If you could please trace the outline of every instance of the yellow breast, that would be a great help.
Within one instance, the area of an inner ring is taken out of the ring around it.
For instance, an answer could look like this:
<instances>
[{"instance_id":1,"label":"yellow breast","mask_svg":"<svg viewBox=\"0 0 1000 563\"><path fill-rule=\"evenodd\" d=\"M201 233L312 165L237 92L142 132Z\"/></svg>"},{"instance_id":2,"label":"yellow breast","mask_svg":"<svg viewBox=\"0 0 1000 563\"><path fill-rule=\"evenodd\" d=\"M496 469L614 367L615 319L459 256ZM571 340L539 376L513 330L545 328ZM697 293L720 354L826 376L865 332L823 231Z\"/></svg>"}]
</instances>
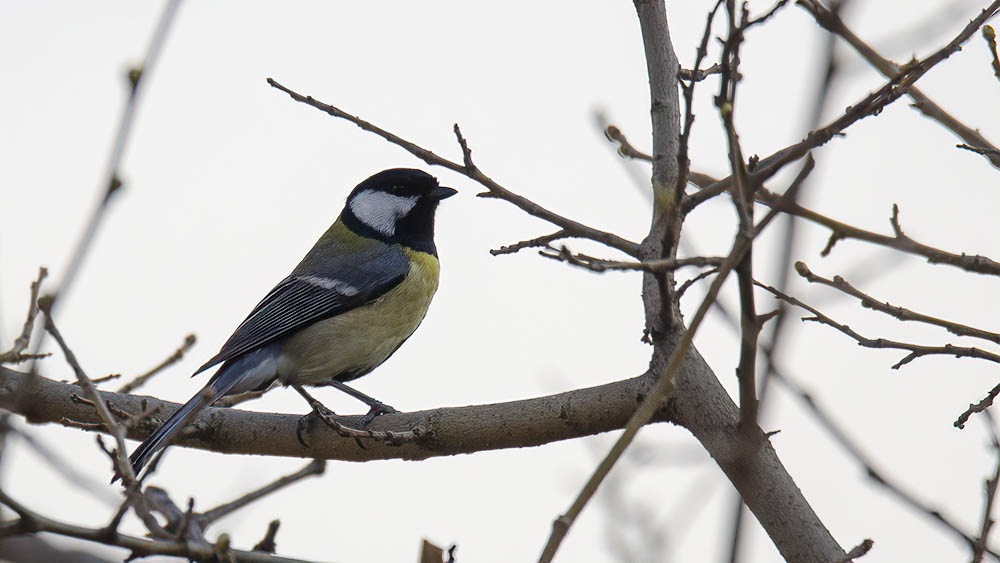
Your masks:
<instances>
[{"instance_id":1,"label":"yellow breast","mask_svg":"<svg viewBox=\"0 0 1000 563\"><path fill-rule=\"evenodd\" d=\"M402 282L374 302L312 325L292 335L283 346L283 360L278 372L283 380L312 385L322 385L335 378L345 381L364 375L385 361L416 329L424 318L438 285L439 265L437 258L429 254L403 248L410 261L409 272Z\"/></svg>"}]
</instances>

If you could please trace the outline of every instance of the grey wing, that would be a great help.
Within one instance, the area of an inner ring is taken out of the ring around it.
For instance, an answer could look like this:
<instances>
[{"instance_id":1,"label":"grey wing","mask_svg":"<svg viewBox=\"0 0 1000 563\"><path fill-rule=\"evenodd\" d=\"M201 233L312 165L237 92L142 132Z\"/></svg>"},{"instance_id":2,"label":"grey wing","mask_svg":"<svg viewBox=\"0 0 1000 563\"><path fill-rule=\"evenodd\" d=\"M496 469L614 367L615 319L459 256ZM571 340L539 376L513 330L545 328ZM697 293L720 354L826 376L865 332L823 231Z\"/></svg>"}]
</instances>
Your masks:
<instances>
[{"instance_id":1,"label":"grey wing","mask_svg":"<svg viewBox=\"0 0 1000 563\"><path fill-rule=\"evenodd\" d=\"M240 325L218 353L195 372L199 373L217 364L230 360L320 320L338 315L376 300L401 282L409 271L409 261L400 249L384 245L381 249L323 257L323 266L314 273L305 273L301 264L293 273L273 288Z\"/></svg>"}]
</instances>

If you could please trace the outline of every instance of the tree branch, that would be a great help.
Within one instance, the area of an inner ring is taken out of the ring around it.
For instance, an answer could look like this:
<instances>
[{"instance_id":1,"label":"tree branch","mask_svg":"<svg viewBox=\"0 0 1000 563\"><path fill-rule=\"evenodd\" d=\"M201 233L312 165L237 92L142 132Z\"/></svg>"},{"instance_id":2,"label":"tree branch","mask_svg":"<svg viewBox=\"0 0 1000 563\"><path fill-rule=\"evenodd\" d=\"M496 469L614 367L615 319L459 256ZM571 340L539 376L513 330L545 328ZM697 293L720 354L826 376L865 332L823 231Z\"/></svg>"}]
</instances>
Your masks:
<instances>
[{"instance_id":1,"label":"tree branch","mask_svg":"<svg viewBox=\"0 0 1000 563\"><path fill-rule=\"evenodd\" d=\"M122 547L131 550L134 557L141 557L151 555L164 555L182 557L198 561L215 560L219 554L210 546L199 546L191 542L161 539L146 539L118 533L109 536L101 529L94 529L66 523L48 518L28 509L0 490L0 502L15 511L21 517L17 520L0 523L0 538L16 534L44 532ZM239 562L254 563L308 563L301 560L282 557L265 553L227 549L225 553L233 555Z\"/></svg>"},{"instance_id":2,"label":"tree branch","mask_svg":"<svg viewBox=\"0 0 1000 563\"><path fill-rule=\"evenodd\" d=\"M983 339L1000 345L1000 334L926 315L880 301L856 288L840 276L836 276L831 280L813 273L804 262L798 261L795 265L795 269L799 275L811 283L816 283L836 289L859 300L862 307L882 312L901 321L914 321L940 327L957 336L965 336Z\"/></svg>"},{"instance_id":3,"label":"tree branch","mask_svg":"<svg viewBox=\"0 0 1000 563\"><path fill-rule=\"evenodd\" d=\"M850 30L837 14L829 10L820 3L812 0L796 2L812 15L818 24L831 33L842 38L870 64L889 79L901 71L898 65L882 56ZM913 87L906 93L913 101L912 107L951 131L967 143L974 147L988 150L980 153L987 157L994 167L1000 168L1000 151L976 130L965 125L945 111L917 88Z\"/></svg>"},{"instance_id":4,"label":"tree branch","mask_svg":"<svg viewBox=\"0 0 1000 563\"><path fill-rule=\"evenodd\" d=\"M433 457L497 449L532 446L599 433L623 427L630 414L653 385L648 375L560 394L512 402L383 415L375 419L370 426L372 430L422 433L419 439L397 447L378 442L367 443L364 449L323 425L317 425L311 430L308 448L301 446L295 438L299 415L251 412L232 408L211 407L192 421L175 445L219 452L354 461L385 459L421 460ZM74 400L81 390L76 386L0 367L0 407L23 416L31 423L90 424L102 422L91 406ZM105 402L119 410L133 414L154 408L164 419L181 405L149 397L99 391ZM160 421L149 420L126 430L130 439L141 440L148 436ZM86 430L104 432L103 426L88 426ZM688 365L681 372L699 369L698 365ZM655 420L666 421L666 413L661 411ZM359 417L343 417L348 421Z\"/></svg>"},{"instance_id":5,"label":"tree branch","mask_svg":"<svg viewBox=\"0 0 1000 563\"><path fill-rule=\"evenodd\" d=\"M354 115L348 113L334 106L320 102L309 96L304 96L284 86L269 77L267 83L277 89L288 94L293 100L309 105L332 116L350 121L362 129L375 134L400 147L430 165L442 166L478 182L489 190L485 195L507 201L529 214L554 224L567 232L567 236L590 239L619 250L631 256L638 256L638 245L613 234L598 230L561 216L505 188L484 174L471 160L471 152L456 123L455 132L463 151L464 163L460 164L442 157L431 151L419 146Z\"/></svg>"},{"instance_id":6,"label":"tree branch","mask_svg":"<svg viewBox=\"0 0 1000 563\"><path fill-rule=\"evenodd\" d=\"M844 114L826 126L812 131L801 141L778 151L762 160L751 175L751 180L762 182L771 177L787 164L804 156L808 151L823 145L847 128L862 119L879 113L887 106L912 89L913 84L928 71L958 50L984 22L993 17L1000 8L1000 0L995 0L978 15L950 42L923 60L911 62L891 74L889 81L880 88L846 110ZM707 200L728 190L734 179L730 176L685 199L683 206L685 213Z\"/></svg>"}]
</instances>

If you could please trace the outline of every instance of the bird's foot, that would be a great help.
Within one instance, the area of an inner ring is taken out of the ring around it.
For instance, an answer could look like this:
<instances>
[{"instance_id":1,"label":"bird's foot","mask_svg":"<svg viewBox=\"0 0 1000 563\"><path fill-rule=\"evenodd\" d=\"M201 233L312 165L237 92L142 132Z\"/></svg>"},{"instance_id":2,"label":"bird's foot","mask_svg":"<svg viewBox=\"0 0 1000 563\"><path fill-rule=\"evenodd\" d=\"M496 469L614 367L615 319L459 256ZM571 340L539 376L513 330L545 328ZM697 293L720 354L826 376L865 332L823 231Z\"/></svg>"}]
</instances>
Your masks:
<instances>
[{"instance_id":1,"label":"bird's foot","mask_svg":"<svg viewBox=\"0 0 1000 563\"><path fill-rule=\"evenodd\" d=\"M381 402L375 401L375 403L370 405L370 408L368 412L358 420L358 425L359 429L367 429L368 427L375 418L384 414L397 414L400 412L394 408Z\"/></svg>"},{"instance_id":2,"label":"bird's foot","mask_svg":"<svg viewBox=\"0 0 1000 563\"><path fill-rule=\"evenodd\" d=\"M324 422L332 419L337 416L333 411L327 408L317 401L311 404L312 409L309 413L300 417L297 422L296 431L297 440L305 447L310 447L304 439L304 434L310 432L312 427L317 421Z\"/></svg>"},{"instance_id":3,"label":"bird's foot","mask_svg":"<svg viewBox=\"0 0 1000 563\"><path fill-rule=\"evenodd\" d=\"M424 427L418 427L405 431L371 430L366 428L376 416L400 412L390 406L375 400L365 401L371 407L368 413L350 424L346 424L346 420L325 407L299 385L293 384L293 388L308 401L312 409L310 413L300 418L297 425L297 437L302 446L309 447L303 439L303 433L309 430L317 420L328 426L343 437L353 438L360 448L366 448L360 439L370 439L390 445L398 446L418 439L426 433Z\"/></svg>"}]
</instances>

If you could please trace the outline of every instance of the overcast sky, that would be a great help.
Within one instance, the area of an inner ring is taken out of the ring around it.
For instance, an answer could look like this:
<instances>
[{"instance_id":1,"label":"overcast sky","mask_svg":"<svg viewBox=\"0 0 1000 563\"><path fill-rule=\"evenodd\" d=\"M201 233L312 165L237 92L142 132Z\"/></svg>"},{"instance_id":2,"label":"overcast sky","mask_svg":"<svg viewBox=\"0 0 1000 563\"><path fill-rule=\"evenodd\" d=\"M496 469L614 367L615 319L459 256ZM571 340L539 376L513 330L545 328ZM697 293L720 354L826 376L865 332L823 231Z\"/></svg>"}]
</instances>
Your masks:
<instances>
[{"instance_id":1,"label":"overcast sky","mask_svg":"<svg viewBox=\"0 0 1000 563\"><path fill-rule=\"evenodd\" d=\"M638 241L648 229L649 201L595 127L594 111L604 111L641 149L649 146L648 89L637 21L630 1L605 2L183 3L158 65L150 72L122 169L125 190L117 195L76 285L58 313L60 328L91 376L141 373L168 355L192 331L199 342L185 359L141 392L183 402L205 382L187 375L212 355L257 301L288 272L337 214L353 185L384 167L427 167L394 145L288 98L266 84L265 77L361 116L443 155L459 159L451 124L461 123L480 167L501 184L564 215ZM647 360L637 273L586 273L529 253L495 258L487 250L554 230L501 202L473 197L482 188L444 169L428 170L461 193L439 209L437 242L442 262L441 288L424 324L397 354L357 387L403 411L515 400L623 379L643 373ZM5 86L0 112L0 326L5 347L22 322L28 285L43 264L57 281L98 195L126 90L125 70L142 59L163 3L109 2L0 3L0 70ZM525 561L537 558L555 516L565 510L617 433L545 446L412 462L330 463L326 473L224 519L208 535L226 530L240 548L254 545L271 519L281 518L278 553L324 561L413 561L422 536L444 546L457 542L460 561ZM979 527L983 480L994 468L981 417L959 432L950 422L996 383L997 366L976 360L922 359L894 372L900 353L864 350L830 328L790 321L781 365L826 405L885 471L971 532ZM950 251L999 256L1000 175L981 156L955 149L956 138L900 101L874 119L866 119L816 153L817 168L802 201L826 214L886 234L891 206L897 202L907 234ZM693 438L681 428L658 424L641 432L637 450L653 460L639 469L633 459L611 475L620 484L599 495L571 531L560 553L561 562L621 559L606 538L626 521L608 507L619 501L667 535L659 561L720 561L728 551L733 489ZM777 388L762 421L790 474L845 549L870 536L877 544L865 561L963 561L969 550L925 516L909 511L873 483L792 398ZM745 153L765 156L805 135L822 63L823 33L804 11L791 5L747 37L736 119ZM841 242L828 259L819 256L829 232L803 225L795 255L822 276L840 275L892 303L996 330L998 280L891 254L863 243ZM845 16L856 32L899 62L924 55L948 41L981 7L975 2L856 2ZM151 481L207 509L303 465L305 460L234 456L175 448ZM920 81L920 87L962 121L1000 142L1000 88L979 36ZM51 517L101 525L115 508L69 485L26 448L4 454L3 488L19 500ZM898 324L818 288L794 284L796 293L867 336L893 336L926 344L965 343L938 330ZM21 426L65 455L107 493L108 462L91 435L58 427ZM701 88L691 149L694 170L726 175L725 140L709 98L714 79ZM691 215L684 232L703 255L726 253L735 227L730 203L720 198ZM710 316L695 342L727 388L735 389L736 338L719 316ZM842 72L824 116L833 117L883 82L841 44ZM683 65L690 66L710 2L669 2L671 34ZM244 408L297 413L308 410L294 392L278 390ZM746 561L776 562L778 552L751 518ZM779 227L755 251L757 277L773 283ZM335 411L362 412L364 407L332 389L317 393ZM62 380L73 376L59 354L43 363L44 374ZM686 298L687 311L701 300L701 285ZM574 247L614 258L615 253L583 244ZM731 286L721 300L735 304ZM761 310L774 302L761 294Z\"/></svg>"}]
</instances>

